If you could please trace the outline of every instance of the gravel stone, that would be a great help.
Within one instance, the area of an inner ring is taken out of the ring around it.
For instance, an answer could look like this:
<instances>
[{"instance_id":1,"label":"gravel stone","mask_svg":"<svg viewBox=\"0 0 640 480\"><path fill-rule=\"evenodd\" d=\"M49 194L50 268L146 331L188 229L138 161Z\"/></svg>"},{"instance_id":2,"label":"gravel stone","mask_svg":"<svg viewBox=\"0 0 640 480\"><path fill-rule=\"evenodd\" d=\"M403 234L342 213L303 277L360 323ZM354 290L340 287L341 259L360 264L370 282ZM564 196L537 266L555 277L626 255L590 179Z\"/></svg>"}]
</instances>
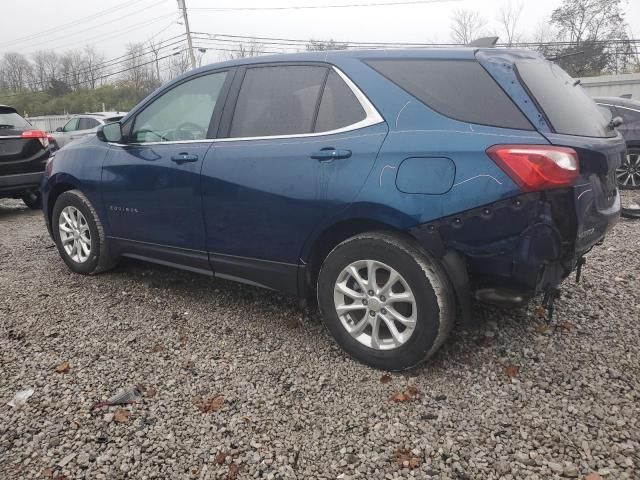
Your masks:
<instances>
[{"instance_id":1,"label":"gravel stone","mask_svg":"<svg viewBox=\"0 0 640 480\"><path fill-rule=\"evenodd\" d=\"M426 366L392 376L392 382L380 382L383 374L349 359L326 333L315 312L301 309L295 299L269 291L128 260L111 272L87 277L68 272L46 231L41 212L30 211L17 200L0 200L0 477L4 480L55 478L80 479L334 479L527 479L570 478L639 479L640 463L640 223L622 219L603 244L589 253L580 284L569 278L563 285L553 324L547 328L538 319L539 298L526 307L511 310L478 305L474 309L475 328L455 329L451 338ZM135 386L142 388L142 400L130 405L91 409L96 403ZM17 392L31 386L35 392L19 410L5 405ZM390 397L411 387L418 392L405 403L392 402ZM125 422L114 422L114 413L121 408L130 412ZM63 361L72 365L67 374L54 372Z\"/></svg>"}]
</instances>

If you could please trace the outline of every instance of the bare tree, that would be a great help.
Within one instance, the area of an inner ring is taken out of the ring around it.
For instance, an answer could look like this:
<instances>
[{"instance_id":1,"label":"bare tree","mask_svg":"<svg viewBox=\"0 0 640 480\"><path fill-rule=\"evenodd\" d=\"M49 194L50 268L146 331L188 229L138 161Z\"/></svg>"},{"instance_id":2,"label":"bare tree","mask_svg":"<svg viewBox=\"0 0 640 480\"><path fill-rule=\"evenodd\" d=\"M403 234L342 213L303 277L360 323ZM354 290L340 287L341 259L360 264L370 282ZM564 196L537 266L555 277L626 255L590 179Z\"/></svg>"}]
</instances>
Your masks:
<instances>
[{"instance_id":1,"label":"bare tree","mask_svg":"<svg viewBox=\"0 0 640 480\"><path fill-rule=\"evenodd\" d=\"M23 54L12 52L8 52L4 54L2 61L2 67L4 82L9 90L15 92L20 92L28 88L32 79L32 66L28 59Z\"/></svg>"},{"instance_id":2,"label":"bare tree","mask_svg":"<svg viewBox=\"0 0 640 480\"><path fill-rule=\"evenodd\" d=\"M126 58L123 67L124 71L121 78L121 83L132 88L136 93L140 93L150 88L153 78L153 72L150 63L151 61L148 55L145 54L146 49L143 43L129 43L126 48Z\"/></svg>"},{"instance_id":3,"label":"bare tree","mask_svg":"<svg viewBox=\"0 0 640 480\"><path fill-rule=\"evenodd\" d=\"M457 9L453 14L450 26L451 39L455 43L465 45L485 34L485 30L487 23L485 19L476 11L461 9Z\"/></svg>"},{"instance_id":4,"label":"bare tree","mask_svg":"<svg viewBox=\"0 0 640 480\"><path fill-rule=\"evenodd\" d=\"M564 58L557 62L573 76L597 75L604 71L615 72L627 70L632 61L633 52L628 41L627 30L622 7L622 0L563 0L562 5L554 10L551 17L551 22L558 30L558 39L570 43L558 52L558 56ZM606 43L614 39L622 41Z\"/></svg>"},{"instance_id":5,"label":"bare tree","mask_svg":"<svg viewBox=\"0 0 640 480\"><path fill-rule=\"evenodd\" d=\"M170 78L173 78L183 74L191 69L190 57L187 50L182 50L172 55L168 60L168 67Z\"/></svg>"},{"instance_id":6,"label":"bare tree","mask_svg":"<svg viewBox=\"0 0 640 480\"><path fill-rule=\"evenodd\" d=\"M348 44L335 41L336 40L330 39L327 41L317 40L311 39L306 45L306 51L315 51L338 50L343 50L348 49Z\"/></svg>"},{"instance_id":7,"label":"bare tree","mask_svg":"<svg viewBox=\"0 0 640 480\"><path fill-rule=\"evenodd\" d=\"M237 50L227 52L227 58L230 59L245 58L259 55L263 53L263 44L258 43L254 40L252 40L246 44L242 43L238 44Z\"/></svg>"},{"instance_id":8,"label":"bare tree","mask_svg":"<svg viewBox=\"0 0 640 480\"><path fill-rule=\"evenodd\" d=\"M92 89L96 88L99 81L101 84L101 77L104 71L105 67L104 68L105 59L104 55L97 52L93 46L86 46L84 50L84 57L83 62L85 69L83 74L86 85Z\"/></svg>"},{"instance_id":9,"label":"bare tree","mask_svg":"<svg viewBox=\"0 0 640 480\"><path fill-rule=\"evenodd\" d=\"M155 70L155 75L154 82L158 86L162 83L161 79L160 68L159 56L163 41L161 40L155 40L151 37L147 42L149 50L151 51L150 56L153 58Z\"/></svg>"},{"instance_id":10,"label":"bare tree","mask_svg":"<svg viewBox=\"0 0 640 480\"><path fill-rule=\"evenodd\" d=\"M517 32L517 26L523 10L524 5L518 1L514 0L509 0L498 9L498 17L497 19L505 34L505 40L509 46L519 41L519 36Z\"/></svg>"},{"instance_id":11,"label":"bare tree","mask_svg":"<svg viewBox=\"0 0 640 480\"><path fill-rule=\"evenodd\" d=\"M47 59L49 55L48 51L40 50L35 52L32 56L33 64L33 70L34 88L39 89L44 89L48 87L50 83L48 74L47 69Z\"/></svg>"}]
</instances>

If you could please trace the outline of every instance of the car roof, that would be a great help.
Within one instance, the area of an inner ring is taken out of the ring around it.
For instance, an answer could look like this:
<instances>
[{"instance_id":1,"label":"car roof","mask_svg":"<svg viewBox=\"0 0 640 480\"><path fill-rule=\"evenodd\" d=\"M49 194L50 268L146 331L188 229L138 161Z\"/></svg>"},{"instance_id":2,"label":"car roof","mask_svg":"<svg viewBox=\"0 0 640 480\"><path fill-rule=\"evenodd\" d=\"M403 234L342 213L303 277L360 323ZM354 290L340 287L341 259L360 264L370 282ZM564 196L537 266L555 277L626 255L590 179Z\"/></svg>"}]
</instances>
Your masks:
<instances>
[{"instance_id":1,"label":"car roof","mask_svg":"<svg viewBox=\"0 0 640 480\"><path fill-rule=\"evenodd\" d=\"M603 103L618 106L630 108L637 110L640 110L640 101L635 100L626 98L618 97L594 97L594 101L598 103Z\"/></svg>"},{"instance_id":2,"label":"car roof","mask_svg":"<svg viewBox=\"0 0 640 480\"><path fill-rule=\"evenodd\" d=\"M348 58L363 59L374 58L378 59L385 58L413 58L436 59L475 59L475 54L479 51L488 51L525 58L541 58L538 54L530 50L516 49L504 49L469 47L428 47L430 48L396 49L359 49L331 50L255 56L225 61L207 65L196 70L204 71L222 68L256 64L267 63L292 62L329 62L333 60Z\"/></svg>"},{"instance_id":3,"label":"car roof","mask_svg":"<svg viewBox=\"0 0 640 480\"><path fill-rule=\"evenodd\" d=\"M93 117L104 118L115 117L120 116L121 117L125 116L127 112L95 112L97 113L92 113L74 114L72 118L85 117Z\"/></svg>"}]
</instances>

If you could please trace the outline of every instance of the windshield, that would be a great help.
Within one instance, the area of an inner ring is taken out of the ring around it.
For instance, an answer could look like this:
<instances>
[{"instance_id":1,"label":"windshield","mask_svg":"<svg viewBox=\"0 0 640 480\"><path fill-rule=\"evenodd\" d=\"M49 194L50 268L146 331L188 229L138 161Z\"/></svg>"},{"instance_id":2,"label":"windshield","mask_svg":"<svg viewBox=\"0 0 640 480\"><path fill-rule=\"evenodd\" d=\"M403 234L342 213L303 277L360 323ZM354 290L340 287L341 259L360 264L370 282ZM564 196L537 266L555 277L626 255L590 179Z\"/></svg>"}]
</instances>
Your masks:
<instances>
[{"instance_id":1,"label":"windshield","mask_svg":"<svg viewBox=\"0 0 640 480\"><path fill-rule=\"evenodd\" d=\"M535 60L517 61L516 67L521 80L528 89L544 112L556 133L572 135L595 137L602 137L615 136L617 132L607 127L607 122L595 103L586 93L577 80L570 77L566 72L556 65L550 62Z\"/></svg>"},{"instance_id":2,"label":"windshield","mask_svg":"<svg viewBox=\"0 0 640 480\"><path fill-rule=\"evenodd\" d=\"M30 127L30 124L14 111L10 109L0 108L0 128L21 128Z\"/></svg>"}]
</instances>

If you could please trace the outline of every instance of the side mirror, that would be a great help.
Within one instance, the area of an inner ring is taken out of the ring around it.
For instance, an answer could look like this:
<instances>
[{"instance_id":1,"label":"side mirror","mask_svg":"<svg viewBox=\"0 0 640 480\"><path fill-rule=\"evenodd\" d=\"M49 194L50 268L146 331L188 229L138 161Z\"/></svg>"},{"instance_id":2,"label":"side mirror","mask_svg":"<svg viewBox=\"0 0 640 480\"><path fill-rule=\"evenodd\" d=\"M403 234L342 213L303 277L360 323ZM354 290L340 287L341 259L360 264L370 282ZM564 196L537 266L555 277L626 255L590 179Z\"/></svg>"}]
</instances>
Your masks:
<instances>
[{"instance_id":1,"label":"side mirror","mask_svg":"<svg viewBox=\"0 0 640 480\"><path fill-rule=\"evenodd\" d=\"M113 123L110 123L100 126L97 131L97 135L98 139L104 142L122 142L122 132L121 125L118 121Z\"/></svg>"},{"instance_id":2,"label":"side mirror","mask_svg":"<svg viewBox=\"0 0 640 480\"><path fill-rule=\"evenodd\" d=\"M62 132L63 131L63 127L59 127L54 131L58 132Z\"/></svg>"}]
</instances>

